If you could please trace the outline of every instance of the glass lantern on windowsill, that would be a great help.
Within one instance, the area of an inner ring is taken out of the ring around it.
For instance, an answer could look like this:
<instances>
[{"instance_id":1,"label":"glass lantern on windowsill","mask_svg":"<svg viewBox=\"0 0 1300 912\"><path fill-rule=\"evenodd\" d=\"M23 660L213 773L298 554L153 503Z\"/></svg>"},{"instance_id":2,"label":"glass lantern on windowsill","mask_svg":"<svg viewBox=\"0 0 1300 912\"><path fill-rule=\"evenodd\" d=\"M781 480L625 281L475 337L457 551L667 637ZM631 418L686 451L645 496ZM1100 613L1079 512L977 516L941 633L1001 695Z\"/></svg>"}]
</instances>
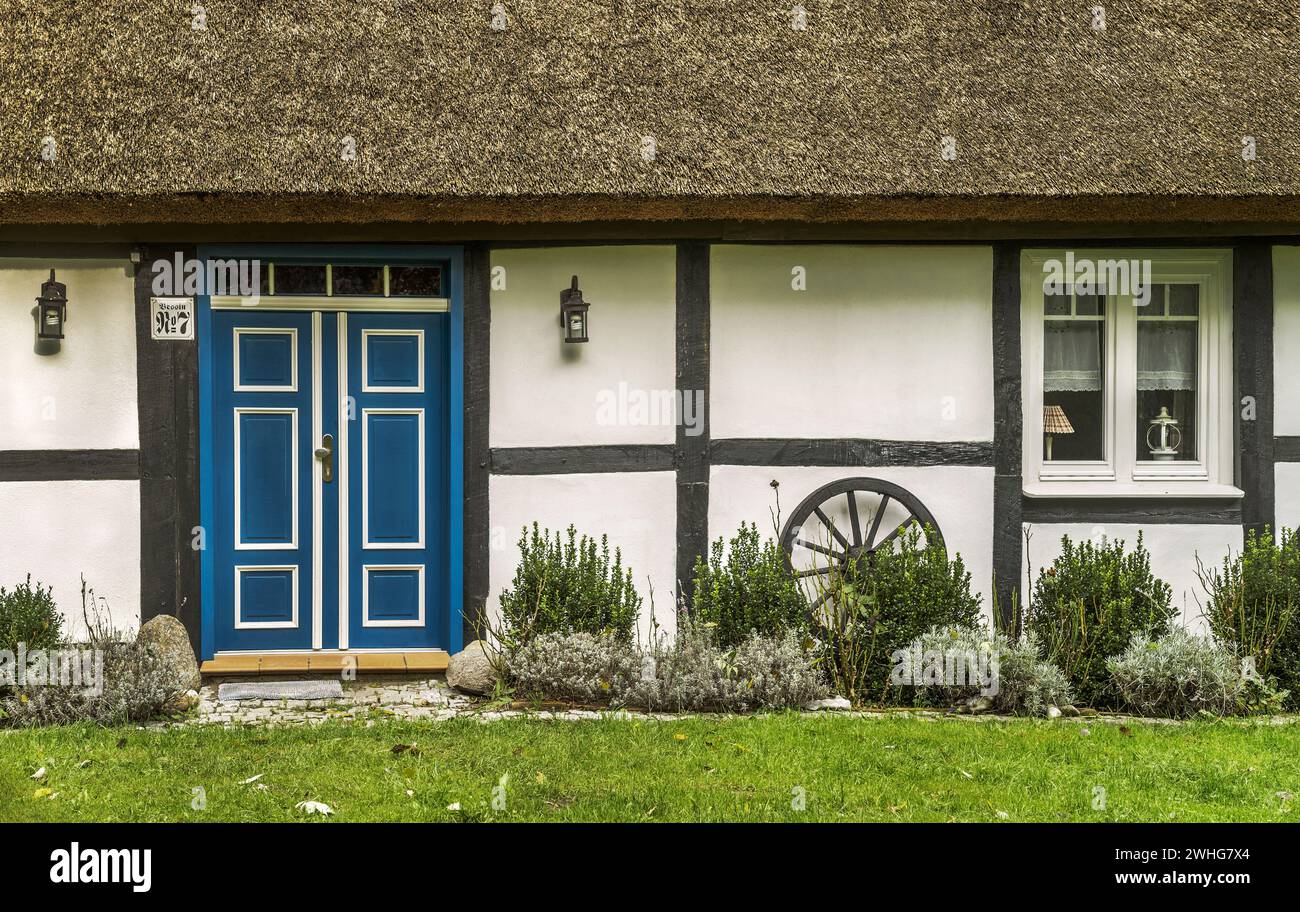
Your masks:
<instances>
[{"instance_id":1,"label":"glass lantern on windowsill","mask_svg":"<svg viewBox=\"0 0 1300 912\"><path fill-rule=\"evenodd\" d=\"M1176 419L1169 414L1167 407L1162 406L1157 416L1150 421L1146 437L1147 444L1153 461L1171 461L1178 458L1178 449L1181 443L1181 432Z\"/></svg>"}]
</instances>

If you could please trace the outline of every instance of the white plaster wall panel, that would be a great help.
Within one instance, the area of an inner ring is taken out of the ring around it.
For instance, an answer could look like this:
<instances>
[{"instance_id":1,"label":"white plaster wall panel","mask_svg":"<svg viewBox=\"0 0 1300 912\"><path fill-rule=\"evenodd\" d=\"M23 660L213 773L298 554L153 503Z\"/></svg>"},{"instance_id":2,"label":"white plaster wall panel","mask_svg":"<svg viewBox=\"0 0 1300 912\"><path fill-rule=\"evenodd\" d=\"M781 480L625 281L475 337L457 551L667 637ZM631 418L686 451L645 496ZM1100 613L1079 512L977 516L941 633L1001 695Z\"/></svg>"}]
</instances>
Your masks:
<instances>
[{"instance_id":1,"label":"white plaster wall panel","mask_svg":"<svg viewBox=\"0 0 1300 912\"><path fill-rule=\"evenodd\" d=\"M757 246L725 245L711 248L711 437L875 438L909 440L991 440L993 435L992 368L992 250L982 246ZM806 291L792 290L792 269L806 270Z\"/></svg>"},{"instance_id":2,"label":"white plaster wall panel","mask_svg":"<svg viewBox=\"0 0 1300 912\"><path fill-rule=\"evenodd\" d=\"M755 523L763 536L775 537L770 511L776 506L771 481L778 481L783 522L802 499L824 484L850 477L861 476L877 478L900 485L916 496L931 511L943 534L949 555L960 553L971 575L972 589L981 595L985 616L991 619L992 565L992 525L994 470L982 467L874 467L866 468L733 466L715 465L711 471L709 507L709 540L731 539L742 522Z\"/></svg>"},{"instance_id":3,"label":"white plaster wall panel","mask_svg":"<svg viewBox=\"0 0 1300 912\"><path fill-rule=\"evenodd\" d=\"M1286 528L1294 530L1300 528L1300 463L1276 463L1275 468L1275 503L1276 523L1279 528Z\"/></svg>"},{"instance_id":4,"label":"white plaster wall panel","mask_svg":"<svg viewBox=\"0 0 1300 912\"><path fill-rule=\"evenodd\" d=\"M1184 625L1193 631L1206 632L1202 616L1205 594L1197 575L1197 558L1207 568L1219 566L1226 555L1240 551L1243 541L1242 528L1236 525L1187 524L1148 524L1079 523L1075 524L1035 524L1026 526L1030 535L1025 575L1026 595L1030 590L1029 571L1031 565L1034 578L1060 554L1061 537L1068 534L1073 541L1092 540L1099 542L1103 534L1109 541L1124 540L1130 550L1136 543L1139 531L1143 532L1143 542L1150 554L1152 572L1172 587L1172 604L1178 608Z\"/></svg>"},{"instance_id":5,"label":"white plaster wall panel","mask_svg":"<svg viewBox=\"0 0 1300 912\"><path fill-rule=\"evenodd\" d=\"M52 587L54 598L65 619L64 633L74 637L85 635L79 586L81 575L109 605L113 626L125 631L138 629L140 614L140 517L139 482L133 481L0 482L0 584L10 588L31 574L33 582L40 581Z\"/></svg>"},{"instance_id":6,"label":"white plaster wall panel","mask_svg":"<svg viewBox=\"0 0 1300 912\"><path fill-rule=\"evenodd\" d=\"M674 410L661 407L675 390L675 247L639 245L556 248L499 249L493 251L490 444L495 447L667 443L675 441ZM559 322L560 291L568 287L576 274L589 310L590 342L583 344L564 343ZM646 406L638 414L638 400Z\"/></svg>"},{"instance_id":7,"label":"white plaster wall panel","mask_svg":"<svg viewBox=\"0 0 1300 912\"><path fill-rule=\"evenodd\" d=\"M1274 314L1274 433L1280 436L1300 436L1300 246L1274 246L1273 250Z\"/></svg>"},{"instance_id":8,"label":"white plaster wall panel","mask_svg":"<svg viewBox=\"0 0 1300 912\"><path fill-rule=\"evenodd\" d=\"M0 258L0 389L0 449L47 449L138 448L136 385L134 283L128 260L59 260ZM57 271L57 280L67 285L68 317L60 353L46 356L34 354L35 328L30 312L52 267Z\"/></svg>"},{"instance_id":9,"label":"white plaster wall panel","mask_svg":"<svg viewBox=\"0 0 1300 912\"><path fill-rule=\"evenodd\" d=\"M490 513L489 610L498 613L500 592L511 584L519 559L517 544L521 529L537 521L542 527L563 532L572 523L580 534L608 536L610 549L621 548L624 567L633 569L633 582L644 601L639 627L644 637L650 629L651 584L653 588L655 617L666 632L675 632L676 478L671 472L529 476L493 476L489 487Z\"/></svg>"}]
</instances>

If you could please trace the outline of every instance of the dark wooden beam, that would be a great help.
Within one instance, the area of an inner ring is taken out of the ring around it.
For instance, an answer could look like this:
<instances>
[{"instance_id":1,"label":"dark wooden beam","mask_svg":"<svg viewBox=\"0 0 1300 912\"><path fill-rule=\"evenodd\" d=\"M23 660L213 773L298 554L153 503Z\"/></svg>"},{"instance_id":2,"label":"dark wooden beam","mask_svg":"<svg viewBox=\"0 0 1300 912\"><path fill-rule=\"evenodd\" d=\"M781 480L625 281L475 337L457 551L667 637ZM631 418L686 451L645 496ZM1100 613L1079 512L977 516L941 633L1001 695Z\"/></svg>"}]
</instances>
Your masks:
<instances>
[{"instance_id":1,"label":"dark wooden beam","mask_svg":"<svg viewBox=\"0 0 1300 912\"><path fill-rule=\"evenodd\" d=\"M675 467L673 445L636 444L616 445L491 448L490 453L491 473L497 475L551 475L556 474L672 471Z\"/></svg>"},{"instance_id":2,"label":"dark wooden beam","mask_svg":"<svg viewBox=\"0 0 1300 912\"><path fill-rule=\"evenodd\" d=\"M1018 633L1023 552L1022 515L1023 476L1022 471L1023 413L1022 405L1020 245L1007 243L994 246L992 335L993 357L994 450L993 569L993 590L999 622L1004 628Z\"/></svg>"},{"instance_id":3,"label":"dark wooden beam","mask_svg":"<svg viewBox=\"0 0 1300 912\"><path fill-rule=\"evenodd\" d=\"M1242 523L1246 530L1271 527L1275 524L1273 345L1273 287L1272 246L1264 243L1250 242L1235 246L1233 261L1233 321L1235 394L1233 407L1237 432L1239 467L1238 485L1246 493L1241 505Z\"/></svg>"},{"instance_id":4,"label":"dark wooden beam","mask_svg":"<svg viewBox=\"0 0 1300 912\"><path fill-rule=\"evenodd\" d=\"M196 652L201 655L200 551L195 548L195 531L200 525L199 477L198 364L198 341L152 340L150 326L151 264L155 259L174 258L177 252L187 259L197 256L194 246L163 245L144 248L135 283L137 394L140 446L141 622L163 613L176 616L184 624Z\"/></svg>"},{"instance_id":5,"label":"dark wooden beam","mask_svg":"<svg viewBox=\"0 0 1300 912\"><path fill-rule=\"evenodd\" d=\"M489 568L490 546L489 509L490 454L489 447L490 387L490 339L491 319L490 296L490 247L483 242L464 246L464 338L463 342L464 366L463 469L464 473L463 554L463 631L466 644L481 635L489 592Z\"/></svg>"},{"instance_id":6,"label":"dark wooden beam","mask_svg":"<svg viewBox=\"0 0 1300 912\"><path fill-rule=\"evenodd\" d=\"M867 467L882 466L992 466L994 461L994 443L986 441L909 441L862 439L842 439L730 438L713 440L709 446L711 463L719 465Z\"/></svg>"},{"instance_id":7,"label":"dark wooden beam","mask_svg":"<svg viewBox=\"0 0 1300 912\"><path fill-rule=\"evenodd\" d=\"M700 404L698 422L692 428L679 420L676 430L676 515L677 531L676 564L678 604L690 599L695 560L708 552L708 522L711 462L710 429L710 344L711 310L710 285L710 245L692 241L678 243L676 254L676 328L675 383L684 402L687 396Z\"/></svg>"},{"instance_id":8,"label":"dark wooden beam","mask_svg":"<svg viewBox=\"0 0 1300 912\"><path fill-rule=\"evenodd\" d=\"M0 481L127 480L137 480L141 476L140 451L132 449L85 449L81 450L18 450L0 451Z\"/></svg>"}]
</instances>

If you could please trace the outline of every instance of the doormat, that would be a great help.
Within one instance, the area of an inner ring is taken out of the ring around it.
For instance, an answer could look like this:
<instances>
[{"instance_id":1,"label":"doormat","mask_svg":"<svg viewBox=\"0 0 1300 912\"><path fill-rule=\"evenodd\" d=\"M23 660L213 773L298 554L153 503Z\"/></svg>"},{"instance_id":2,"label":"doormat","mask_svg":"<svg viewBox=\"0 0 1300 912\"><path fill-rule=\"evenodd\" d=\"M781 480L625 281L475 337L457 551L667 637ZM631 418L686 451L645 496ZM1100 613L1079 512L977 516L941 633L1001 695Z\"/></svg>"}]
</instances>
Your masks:
<instances>
[{"instance_id":1,"label":"doormat","mask_svg":"<svg viewBox=\"0 0 1300 912\"><path fill-rule=\"evenodd\" d=\"M340 680L294 680L281 682L265 681L244 683L240 682L224 683L219 686L218 699L222 701L266 700L317 700L340 699L343 693Z\"/></svg>"}]
</instances>

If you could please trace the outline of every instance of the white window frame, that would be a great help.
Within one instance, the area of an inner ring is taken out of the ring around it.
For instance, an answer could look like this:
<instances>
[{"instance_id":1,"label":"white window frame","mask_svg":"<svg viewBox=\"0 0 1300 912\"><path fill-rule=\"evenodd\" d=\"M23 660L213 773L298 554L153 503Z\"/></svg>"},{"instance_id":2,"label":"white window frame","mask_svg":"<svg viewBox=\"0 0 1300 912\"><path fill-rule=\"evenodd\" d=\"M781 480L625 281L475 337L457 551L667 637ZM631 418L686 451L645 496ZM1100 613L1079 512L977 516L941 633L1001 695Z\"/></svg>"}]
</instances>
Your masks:
<instances>
[{"instance_id":1,"label":"white window frame","mask_svg":"<svg viewBox=\"0 0 1300 912\"><path fill-rule=\"evenodd\" d=\"M1234 459L1231 251L1218 249L1156 249L1123 249L1025 250L1021 259L1021 335L1023 404L1025 409L1022 458L1025 495L1033 497L1153 497L1222 498L1241 497L1243 492L1233 485ZM1097 461L1044 461L1042 447L1044 318L1046 266L1049 260L1064 262L1071 251L1076 262L1083 260L1151 260L1151 284L1196 284L1200 288L1198 370L1197 461L1149 462L1136 459L1137 313L1131 295L1107 294L1105 302L1106 357L1104 367L1105 404L1104 459Z\"/></svg>"}]
</instances>

